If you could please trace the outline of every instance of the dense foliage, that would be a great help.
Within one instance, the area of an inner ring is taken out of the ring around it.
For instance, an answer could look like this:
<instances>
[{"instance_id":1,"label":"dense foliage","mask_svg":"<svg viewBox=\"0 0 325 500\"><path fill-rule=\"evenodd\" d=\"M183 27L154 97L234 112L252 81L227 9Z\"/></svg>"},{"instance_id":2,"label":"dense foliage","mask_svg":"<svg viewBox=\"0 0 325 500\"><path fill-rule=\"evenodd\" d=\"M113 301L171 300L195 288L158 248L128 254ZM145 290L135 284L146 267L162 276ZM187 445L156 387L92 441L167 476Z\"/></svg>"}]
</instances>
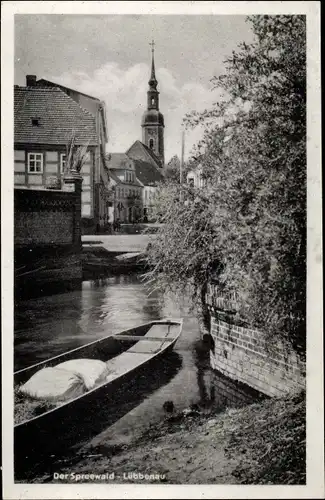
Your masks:
<instances>
[{"instance_id":1,"label":"dense foliage","mask_svg":"<svg viewBox=\"0 0 325 500\"><path fill-rule=\"evenodd\" d=\"M272 484L301 485L306 484L306 408L305 391L283 398L274 398L258 404L248 406L240 411L236 419L235 429L231 434L226 453L227 458L237 460L236 469L231 473L243 484Z\"/></svg>"},{"instance_id":2,"label":"dense foliage","mask_svg":"<svg viewBox=\"0 0 325 500\"><path fill-rule=\"evenodd\" d=\"M211 272L227 293L236 293L240 316L272 337L285 336L301 355L305 352L306 250L306 61L305 16L254 16L249 18L256 40L250 45L243 43L225 62L226 70L224 75L213 78L213 86L223 90L223 101L203 113L192 113L186 117L187 127L204 123L205 129L204 139L197 145L193 157L202 166L207 185L204 190L178 185L171 180L162 187L157 199L159 221L165 223L149 253L149 263L154 267L148 279L154 278L161 287L183 289L189 286L202 292Z\"/></svg>"},{"instance_id":3,"label":"dense foliage","mask_svg":"<svg viewBox=\"0 0 325 500\"><path fill-rule=\"evenodd\" d=\"M166 166L164 175L166 180L170 180L176 182L174 183L179 183L180 181L180 162L181 164L179 157L175 154L169 161Z\"/></svg>"}]
</instances>

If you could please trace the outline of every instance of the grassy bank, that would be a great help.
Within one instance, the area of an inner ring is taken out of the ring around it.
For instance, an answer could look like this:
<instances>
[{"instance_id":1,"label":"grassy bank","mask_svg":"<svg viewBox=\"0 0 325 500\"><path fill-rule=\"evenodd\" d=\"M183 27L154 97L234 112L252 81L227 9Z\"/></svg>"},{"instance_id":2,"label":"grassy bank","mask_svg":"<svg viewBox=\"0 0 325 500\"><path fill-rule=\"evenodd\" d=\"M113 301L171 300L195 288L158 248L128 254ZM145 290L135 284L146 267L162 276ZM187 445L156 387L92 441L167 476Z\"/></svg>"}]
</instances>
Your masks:
<instances>
[{"instance_id":1,"label":"grassy bank","mask_svg":"<svg viewBox=\"0 0 325 500\"><path fill-rule=\"evenodd\" d=\"M238 409L229 409L222 413L205 415L193 413L177 415L147 430L143 435L127 445L115 446L113 450L103 443L98 447L86 450L73 464L65 463L59 472L66 474L69 483L69 473L77 469L79 474L104 474L109 470L115 473L114 483L128 482L133 483L152 483L152 480L125 479L125 473L134 472L145 474L159 474L163 476L159 481L170 484L305 484L305 394L301 393L290 397L269 399ZM36 482L52 481L49 476Z\"/></svg>"}]
</instances>

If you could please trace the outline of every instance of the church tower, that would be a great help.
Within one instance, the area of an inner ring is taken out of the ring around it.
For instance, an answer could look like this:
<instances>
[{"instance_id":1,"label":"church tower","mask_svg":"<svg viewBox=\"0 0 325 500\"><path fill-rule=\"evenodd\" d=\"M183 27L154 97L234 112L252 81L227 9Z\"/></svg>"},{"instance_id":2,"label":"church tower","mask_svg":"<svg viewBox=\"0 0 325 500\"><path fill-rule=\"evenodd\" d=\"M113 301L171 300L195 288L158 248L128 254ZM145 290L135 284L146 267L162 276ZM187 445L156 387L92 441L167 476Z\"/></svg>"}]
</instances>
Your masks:
<instances>
[{"instance_id":1,"label":"church tower","mask_svg":"<svg viewBox=\"0 0 325 500\"><path fill-rule=\"evenodd\" d=\"M157 89L158 83L155 74L154 51L154 40L151 44L152 55L151 74L149 82L149 89L147 93L147 109L144 113L142 119L142 141L148 148L152 150L161 162L161 167L164 168L164 118L162 114L159 110L159 93Z\"/></svg>"}]
</instances>

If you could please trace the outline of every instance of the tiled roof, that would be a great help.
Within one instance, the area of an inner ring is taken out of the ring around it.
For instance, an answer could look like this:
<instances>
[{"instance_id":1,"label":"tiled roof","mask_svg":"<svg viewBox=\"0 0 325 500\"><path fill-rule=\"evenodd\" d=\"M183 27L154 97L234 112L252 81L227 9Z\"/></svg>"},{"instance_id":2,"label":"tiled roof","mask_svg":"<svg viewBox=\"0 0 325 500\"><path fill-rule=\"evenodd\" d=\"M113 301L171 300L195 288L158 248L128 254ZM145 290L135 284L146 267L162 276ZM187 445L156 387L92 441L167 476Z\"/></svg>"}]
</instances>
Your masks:
<instances>
[{"instance_id":1,"label":"tiled roof","mask_svg":"<svg viewBox=\"0 0 325 500\"><path fill-rule=\"evenodd\" d=\"M114 170L109 170L109 174L110 178L114 180L117 183L122 183L122 182L114 172Z\"/></svg>"},{"instance_id":2,"label":"tiled roof","mask_svg":"<svg viewBox=\"0 0 325 500\"><path fill-rule=\"evenodd\" d=\"M85 144L94 145L98 144L99 139L96 132L96 124L94 116L80 107L77 103L58 88L20 87L14 87L14 143L21 143L46 144L66 144L74 132L77 144ZM39 118L39 126L32 125L32 118Z\"/></svg>"},{"instance_id":3,"label":"tiled roof","mask_svg":"<svg viewBox=\"0 0 325 500\"><path fill-rule=\"evenodd\" d=\"M151 157L158 166L162 163L161 162L154 152L143 143L141 143L145 150Z\"/></svg>"},{"instance_id":4,"label":"tiled roof","mask_svg":"<svg viewBox=\"0 0 325 500\"><path fill-rule=\"evenodd\" d=\"M118 177L115 172L113 168L112 170L109 170L109 176L118 184L124 185L127 186L136 186L141 187L142 185L138 180L136 177L132 183L128 182L125 182Z\"/></svg>"},{"instance_id":5,"label":"tiled roof","mask_svg":"<svg viewBox=\"0 0 325 500\"><path fill-rule=\"evenodd\" d=\"M106 157L106 164L109 169L121 169L126 168L126 166L131 164L132 163L132 159L128 157L125 153L109 153Z\"/></svg>"},{"instance_id":6,"label":"tiled roof","mask_svg":"<svg viewBox=\"0 0 325 500\"><path fill-rule=\"evenodd\" d=\"M136 176L143 185L148 186L156 186L158 182L161 182L164 178L161 172L150 163L140 160L134 160L136 172Z\"/></svg>"},{"instance_id":7,"label":"tiled roof","mask_svg":"<svg viewBox=\"0 0 325 500\"><path fill-rule=\"evenodd\" d=\"M107 124L106 113L106 109L105 102L101 100L96 97L83 93L78 90L67 87L62 85L55 82L44 79L37 80L35 85L38 87L58 87L70 97L78 103L84 109L85 109L95 116L96 116L99 110L102 116L102 122L104 130L105 138L105 142L108 142ZM80 103L78 98L81 96L86 97L86 102L83 100L82 106ZM92 104L89 108L86 103L90 98Z\"/></svg>"},{"instance_id":8,"label":"tiled roof","mask_svg":"<svg viewBox=\"0 0 325 500\"><path fill-rule=\"evenodd\" d=\"M141 184L138 180L136 176L133 182L125 182L119 178L116 172L118 170L122 170L130 166L132 170L135 170L135 162L124 153L111 153L106 156L106 165L109 170L109 174L112 179L116 182L120 184L126 185L141 186Z\"/></svg>"},{"instance_id":9,"label":"tiled roof","mask_svg":"<svg viewBox=\"0 0 325 500\"><path fill-rule=\"evenodd\" d=\"M143 156L141 159L144 161L148 161L155 165L157 168L161 168L161 163L159 159L152 150L145 145L145 144L138 140L137 139L127 151L126 154L130 157L136 159L140 159L137 152L135 151L141 151L141 156Z\"/></svg>"},{"instance_id":10,"label":"tiled roof","mask_svg":"<svg viewBox=\"0 0 325 500\"><path fill-rule=\"evenodd\" d=\"M37 80L36 85L42 87L57 87L64 91L68 91L75 92L81 95L91 99L95 101L98 101L98 103L101 103L100 99L96 98L98 97L91 96L82 92L78 90L72 89L63 85L59 84L55 82L44 79L41 79Z\"/></svg>"}]
</instances>

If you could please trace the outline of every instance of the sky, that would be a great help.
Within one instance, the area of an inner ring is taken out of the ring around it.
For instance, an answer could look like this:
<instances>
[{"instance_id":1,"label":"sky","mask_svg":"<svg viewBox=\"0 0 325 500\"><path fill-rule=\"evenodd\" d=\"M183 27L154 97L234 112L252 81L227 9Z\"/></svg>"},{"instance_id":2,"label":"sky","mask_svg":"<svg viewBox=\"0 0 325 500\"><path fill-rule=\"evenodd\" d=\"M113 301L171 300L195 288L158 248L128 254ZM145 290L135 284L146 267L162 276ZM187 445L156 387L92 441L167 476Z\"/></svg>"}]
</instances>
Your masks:
<instances>
[{"instance_id":1,"label":"sky","mask_svg":"<svg viewBox=\"0 0 325 500\"><path fill-rule=\"evenodd\" d=\"M218 90L211 91L211 78L224 73L224 61L242 41L250 42L254 39L245 16L209 15L97 15L17 14L15 18L14 84L25 85L26 74L32 74L59 83L101 99L105 102L107 118L109 141L106 147L106 152L125 152L135 140L141 139L141 117L146 108L148 84L151 61L151 39L155 40L155 53L156 73L160 95L160 109L165 119L165 158L167 162L173 155L181 153L181 122L185 114L193 110L200 111L211 107L218 99ZM201 138L202 130L196 129L185 134L185 157L189 157L192 146Z\"/></svg>"}]
</instances>

